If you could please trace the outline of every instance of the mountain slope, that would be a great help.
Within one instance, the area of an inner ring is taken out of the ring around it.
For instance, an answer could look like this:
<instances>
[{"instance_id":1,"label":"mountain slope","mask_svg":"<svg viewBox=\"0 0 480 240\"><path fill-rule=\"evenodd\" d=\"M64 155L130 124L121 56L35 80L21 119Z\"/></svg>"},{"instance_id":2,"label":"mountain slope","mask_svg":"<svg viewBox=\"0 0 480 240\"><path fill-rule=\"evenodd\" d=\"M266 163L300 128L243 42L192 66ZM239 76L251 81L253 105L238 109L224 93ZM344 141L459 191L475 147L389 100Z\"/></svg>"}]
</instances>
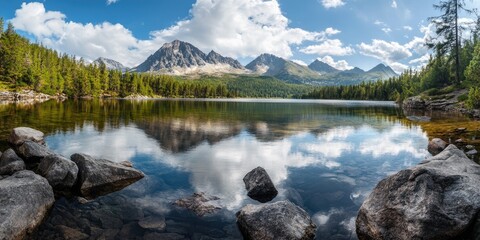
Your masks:
<instances>
[{"instance_id":1,"label":"mountain slope","mask_svg":"<svg viewBox=\"0 0 480 240\"><path fill-rule=\"evenodd\" d=\"M289 61L271 54L262 54L247 65L246 68L257 74L265 76L270 76L275 77L281 80L292 83L306 83L312 80L318 79L320 74L312 70L305 66L300 65L291 61Z\"/></svg>"},{"instance_id":2,"label":"mountain slope","mask_svg":"<svg viewBox=\"0 0 480 240\"><path fill-rule=\"evenodd\" d=\"M134 71L141 72L152 72L177 75L200 74L213 74L221 72L226 73L235 73L244 72L244 67L237 61L231 58L224 57L213 51L207 55L190 43L175 40L174 42L164 44L161 48L152 55L147 58L147 60L135 68Z\"/></svg>"},{"instance_id":3,"label":"mountain slope","mask_svg":"<svg viewBox=\"0 0 480 240\"><path fill-rule=\"evenodd\" d=\"M370 74L373 78L373 76L377 76L382 79L385 79L397 76L399 75L395 73L392 68L383 64L379 64L367 72L367 74Z\"/></svg>"},{"instance_id":4,"label":"mountain slope","mask_svg":"<svg viewBox=\"0 0 480 240\"><path fill-rule=\"evenodd\" d=\"M102 57L100 57L91 63L99 66L102 64L105 64L106 68L110 70L118 70L124 72L128 70L129 69L122 64L117 61L110 59Z\"/></svg>"},{"instance_id":5,"label":"mountain slope","mask_svg":"<svg viewBox=\"0 0 480 240\"><path fill-rule=\"evenodd\" d=\"M328 64L318 60L313 61L308 67L309 68L314 71L321 73L336 73L341 71L333 67Z\"/></svg>"}]
</instances>

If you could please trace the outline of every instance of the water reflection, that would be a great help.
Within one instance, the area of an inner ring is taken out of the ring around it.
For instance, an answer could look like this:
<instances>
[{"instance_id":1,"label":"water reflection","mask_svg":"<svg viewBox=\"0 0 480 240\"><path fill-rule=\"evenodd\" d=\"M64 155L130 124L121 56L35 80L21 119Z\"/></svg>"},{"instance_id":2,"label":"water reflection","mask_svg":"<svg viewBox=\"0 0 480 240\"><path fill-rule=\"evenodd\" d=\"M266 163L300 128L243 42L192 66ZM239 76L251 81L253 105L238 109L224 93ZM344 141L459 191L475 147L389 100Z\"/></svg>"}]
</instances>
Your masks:
<instances>
[{"instance_id":1,"label":"water reflection","mask_svg":"<svg viewBox=\"0 0 480 240\"><path fill-rule=\"evenodd\" d=\"M145 215L162 215L174 225L183 222L182 234L192 238L196 230L187 227L205 224L223 233L222 237L238 237L238 231L234 226L234 213L247 203L257 203L247 197L242 179L245 174L257 166L265 167L280 192L274 201L288 199L305 208L314 218L318 226L318 239L354 239L354 220L360 204L380 179L403 168L414 165L427 156L426 148L428 137L420 126L404 123L398 108L391 106L373 106L340 102L281 102L235 102L151 101L136 102L122 101L101 102L68 102L61 104L45 103L27 110L4 107L0 113L14 109L20 114L13 122L27 124L47 132L47 143L53 149L66 156L79 152L117 161L131 160L137 168L146 173L146 178L122 191L109 196L114 199L120 197L126 202L139 207ZM204 192L221 198L219 203L225 210L203 220L174 208L171 204L176 199L187 196L195 192ZM42 121L37 123L27 116L32 110ZM178 227L169 229L167 220L167 231L178 232ZM115 200L107 201L99 199L107 204Z\"/></svg>"}]
</instances>

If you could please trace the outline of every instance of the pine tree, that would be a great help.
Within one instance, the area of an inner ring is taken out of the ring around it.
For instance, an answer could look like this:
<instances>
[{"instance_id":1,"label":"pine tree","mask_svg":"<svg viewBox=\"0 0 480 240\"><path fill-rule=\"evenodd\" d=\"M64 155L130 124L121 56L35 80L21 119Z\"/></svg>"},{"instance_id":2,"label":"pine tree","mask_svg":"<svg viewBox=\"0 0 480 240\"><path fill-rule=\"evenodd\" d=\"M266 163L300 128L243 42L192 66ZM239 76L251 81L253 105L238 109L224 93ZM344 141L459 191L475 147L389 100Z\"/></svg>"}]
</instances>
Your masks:
<instances>
[{"instance_id":1,"label":"pine tree","mask_svg":"<svg viewBox=\"0 0 480 240\"><path fill-rule=\"evenodd\" d=\"M434 5L435 8L443 12L443 14L437 17L430 18L437 28L436 30L436 34L444 38L444 41L435 41L431 40L426 44L431 48L436 48L437 52L442 56L449 54L449 60L455 60L455 82L459 84L461 80L460 73L460 36L461 32L464 28L458 24L459 16L459 12L463 10L468 13L473 12L465 8L465 0L442 0L438 5Z\"/></svg>"}]
</instances>

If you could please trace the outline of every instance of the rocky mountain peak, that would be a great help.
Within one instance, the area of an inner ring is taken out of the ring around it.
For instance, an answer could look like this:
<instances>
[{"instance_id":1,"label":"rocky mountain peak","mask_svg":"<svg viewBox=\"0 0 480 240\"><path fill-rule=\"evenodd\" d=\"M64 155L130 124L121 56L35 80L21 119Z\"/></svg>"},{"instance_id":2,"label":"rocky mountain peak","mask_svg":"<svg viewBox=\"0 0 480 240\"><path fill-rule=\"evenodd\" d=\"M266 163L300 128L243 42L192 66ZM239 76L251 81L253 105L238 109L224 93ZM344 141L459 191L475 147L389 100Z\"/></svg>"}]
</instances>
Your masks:
<instances>
[{"instance_id":1,"label":"rocky mountain peak","mask_svg":"<svg viewBox=\"0 0 480 240\"><path fill-rule=\"evenodd\" d=\"M108 58L100 57L91 63L98 66L99 66L102 64L104 64L108 70L118 70L124 72L129 69L119 62Z\"/></svg>"}]
</instances>

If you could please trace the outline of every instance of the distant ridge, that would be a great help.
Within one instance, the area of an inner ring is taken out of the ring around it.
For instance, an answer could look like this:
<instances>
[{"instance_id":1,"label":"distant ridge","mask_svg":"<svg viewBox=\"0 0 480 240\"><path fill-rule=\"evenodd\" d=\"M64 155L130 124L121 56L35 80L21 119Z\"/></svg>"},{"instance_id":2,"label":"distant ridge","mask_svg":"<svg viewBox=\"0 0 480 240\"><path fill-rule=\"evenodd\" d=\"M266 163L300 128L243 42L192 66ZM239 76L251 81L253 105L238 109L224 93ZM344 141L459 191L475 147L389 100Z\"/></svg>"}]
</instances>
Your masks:
<instances>
[{"instance_id":1,"label":"distant ridge","mask_svg":"<svg viewBox=\"0 0 480 240\"><path fill-rule=\"evenodd\" d=\"M129 69L119 62L108 58L100 57L93 62L91 63L99 66L102 64L105 64L106 68L110 70L118 70L124 72L128 70Z\"/></svg>"}]
</instances>

